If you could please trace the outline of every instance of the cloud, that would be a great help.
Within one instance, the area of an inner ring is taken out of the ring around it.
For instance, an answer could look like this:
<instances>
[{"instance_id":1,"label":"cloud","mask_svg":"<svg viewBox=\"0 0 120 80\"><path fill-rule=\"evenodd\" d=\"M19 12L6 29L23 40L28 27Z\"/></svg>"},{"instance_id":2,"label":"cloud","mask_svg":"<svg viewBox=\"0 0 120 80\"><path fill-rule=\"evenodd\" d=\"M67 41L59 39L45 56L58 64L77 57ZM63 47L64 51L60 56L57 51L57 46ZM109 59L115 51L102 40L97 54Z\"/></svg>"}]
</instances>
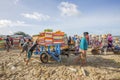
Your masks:
<instances>
[{"instance_id":1,"label":"cloud","mask_svg":"<svg viewBox=\"0 0 120 80\"><path fill-rule=\"evenodd\" d=\"M11 25L13 23L9 20L0 20L0 27L5 27Z\"/></svg>"},{"instance_id":2,"label":"cloud","mask_svg":"<svg viewBox=\"0 0 120 80\"><path fill-rule=\"evenodd\" d=\"M8 31L10 35L11 33L11 35L15 33L12 31Z\"/></svg>"},{"instance_id":3,"label":"cloud","mask_svg":"<svg viewBox=\"0 0 120 80\"><path fill-rule=\"evenodd\" d=\"M59 6L58 5L58 9L61 11L61 15L64 16L74 16L79 15L80 12L79 11L77 8L77 5L73 4L74 3L65 2L61 2Z\"/></svg>"},{"instance_id":4,"label":"cloud","mask_svg":"<svg viewBox=\"0 0 120 80\"><path fill-rule=\"evenodd\" d=\"M20 0L15 0L14 2L15 6Z\"/></svg>"},{"instance_id":5,"label":"cloud","mask_svg":"<svg viewBox=\"0 0 120 80\"><path fill-rule=\"evenodd\" d=\"M25 24L25 22L21 21L13 21L5 19L1 19L0 22L0 28L5 27L20 26L26 25Z\"/></svg>"},{"instance_id":6,"label":"cloud","mask_svg":"<svg viewBox=\"0 0 120 80\"><path fill-rule=\"evenodd\" d=\"M43 13L33 12L32 14L28 13L22 13L21 15L24 17L31 19L39 20L40 21L44 21L49 19L50 17L50 16L42 14Z\"/></svg>"},{"instance_id":7,"label":"cloud","mask_svg":"<svg viewBox=\"0 0 120 80\"><path fill-rule=\"evenodd\" d=\"M95 15L91 16L93 15L89 16L86 16L78 20L77 21L79 25L91 27L105 26L107 27L114 26L115 26L119 25L120 19L120 17L119 16L115 17L113 16L109 16L105 15L107 16L101 16Z\"/></svg>"}]
</instances>

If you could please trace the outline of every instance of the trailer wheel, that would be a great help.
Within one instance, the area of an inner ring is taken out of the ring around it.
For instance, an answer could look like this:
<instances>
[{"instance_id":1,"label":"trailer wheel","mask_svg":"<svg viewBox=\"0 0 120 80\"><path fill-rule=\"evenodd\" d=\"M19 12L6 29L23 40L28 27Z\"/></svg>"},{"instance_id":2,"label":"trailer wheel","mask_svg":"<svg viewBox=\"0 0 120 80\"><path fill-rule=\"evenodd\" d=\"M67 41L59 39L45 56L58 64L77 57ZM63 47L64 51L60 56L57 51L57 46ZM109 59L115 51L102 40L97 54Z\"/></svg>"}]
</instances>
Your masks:
<instances>
[{"instance_id":1,"label":"trailer wheel","mask_svg":"<svg viewBox=\"0 0 120 80\"><path fill-rule=\"evenodd\" d=\"M48 55L45 53L43 53L40 55L40 59L42 63L47 63L48 61Z\"/></svg>"}]
</instances>

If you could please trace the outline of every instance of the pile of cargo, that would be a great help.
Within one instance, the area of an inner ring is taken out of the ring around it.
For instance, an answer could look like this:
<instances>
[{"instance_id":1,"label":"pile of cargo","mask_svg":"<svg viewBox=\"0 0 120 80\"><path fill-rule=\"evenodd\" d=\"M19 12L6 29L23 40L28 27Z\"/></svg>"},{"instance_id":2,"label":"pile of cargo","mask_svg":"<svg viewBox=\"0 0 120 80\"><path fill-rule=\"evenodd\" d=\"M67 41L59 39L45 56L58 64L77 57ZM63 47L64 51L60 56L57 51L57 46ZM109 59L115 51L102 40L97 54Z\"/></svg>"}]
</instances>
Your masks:
<instances>
[{"instance_id":1,"label":"pile of cargo","mask_svg":"<svg viewBox=\"0 0 120 80\"><path fill-rule=\"evenodd\" d=\"M61 31L52 32L54 31L51 29L45 29L43 33L42 31L39 35L34 36L36 35L33 36L34 41L36 39L38 39L40 45L48 46L51 45L57 44L61 44L62 47L68 46L67 45L65 38L66 40L65 35L65 33Z\"/></svg>"},{"instance_id":2,"label":"pile of cargo","mask_svg":"<svg viewBox=\"0 0 120 80\"><path fill-rule=\"evenodd\" d=\"M61 43L59 44L64 43L64 37L65 33L60 31L57 31L53 33L53 42L54 44L58 44Z\"/></svg>"},{"instance_id":3,"label":"pile of cargo","mask_svg":"<svg viewBox=\"0 0 120 80\"><path fill-rule=\"evenodd\" d=\"M49 30L45 29L47 30L44 30L45 36L45 44L46 46L54 44L53 43L53 30L48 29Z\"/></svg>"},{"instance_id":4,"label":"pile of cargo","mask_svg":"<svg viewBox=\"0 0 120 80\"><path fill-rule=\"evenodd\" d=\"M43 31L42 34L41 32L39 36L38 34L39 44L41 45L45 45L45 33Z\"/></svg>"},{"instance_id":5,"label":"pile of cargo","mask_svg":"<svg viewBox=\"0 0 120 80\"><path fill-rule=\"evenodd\" d=\"M67 37L64 32L58 31L57 31L53 33L53 44L61 44L61 49L65 49L68 48L67 39Z\"/></svg>"}]
</instances>

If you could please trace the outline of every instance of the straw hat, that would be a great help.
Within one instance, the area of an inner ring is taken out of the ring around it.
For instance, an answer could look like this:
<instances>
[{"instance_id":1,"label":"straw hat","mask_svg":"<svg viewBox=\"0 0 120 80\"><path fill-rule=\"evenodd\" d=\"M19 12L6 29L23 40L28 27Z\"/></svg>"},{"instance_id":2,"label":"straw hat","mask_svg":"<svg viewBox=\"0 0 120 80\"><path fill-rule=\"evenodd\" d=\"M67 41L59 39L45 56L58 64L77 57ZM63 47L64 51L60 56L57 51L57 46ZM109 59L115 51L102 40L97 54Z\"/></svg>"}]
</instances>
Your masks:
<instances>
[{"instance_id":1,"label":"straw hat","mask_svg":"<svg viewBox=\"0 0 120 80\"><path fill-rule=\"evenodd\" d=\"M78 34L76 37L77 38L79 38Z\"/></svg>"},{"instance_id":2,"label":"straw hat","mask_svg":"<svg viewBox=\"0 0 120 80\"><path fill-rule=\"evenodd\" d=\"M106 38L106 37L105 33L103 36L102 34L102 38Z\"/></svg>"},{"instance_id":3,"label":"straw hat","mask_svg":"<svg viewBox=\"0 0 120 80\"><path fill-rule=\"evenodd\" d=\"M117 41L119 41L119 38L117 37L114 39Z\"/></svg>"},{"instance_id":4,"label":"straw hat","mask_svg":"<svg viewBox=\"0 0 120 80\"><path fill-rule=\"evenodd\" d=\"M93 38L96 36L93 34L92 37Z\"/></svg>"}]
</instances>

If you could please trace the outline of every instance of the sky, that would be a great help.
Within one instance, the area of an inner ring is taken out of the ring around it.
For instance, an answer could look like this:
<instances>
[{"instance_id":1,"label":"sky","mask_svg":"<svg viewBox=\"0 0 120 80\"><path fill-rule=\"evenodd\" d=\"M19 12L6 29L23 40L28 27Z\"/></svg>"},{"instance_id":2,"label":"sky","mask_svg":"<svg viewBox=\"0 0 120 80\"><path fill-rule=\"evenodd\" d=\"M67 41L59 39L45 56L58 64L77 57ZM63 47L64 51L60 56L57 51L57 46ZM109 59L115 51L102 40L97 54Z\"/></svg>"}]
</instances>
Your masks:
<instances>
[{"instance_id":1,"label":"sky","mask_svg":"<svg viewBox=\"0 0 120 80\"><path fill-rule=\"evenodd\" d=\"M91 34L105 34L110 33L114 35L120 35L120 0L0 0L0 34L5 35L10 35L18 31L22 31L30 35L39 34L39 32L44 31L44 29L53 29L54 31L59 30L64 31L66 34L71 35L77 34L79 35L86 31L90 33Z\"/></svg>"}]
</instances>

